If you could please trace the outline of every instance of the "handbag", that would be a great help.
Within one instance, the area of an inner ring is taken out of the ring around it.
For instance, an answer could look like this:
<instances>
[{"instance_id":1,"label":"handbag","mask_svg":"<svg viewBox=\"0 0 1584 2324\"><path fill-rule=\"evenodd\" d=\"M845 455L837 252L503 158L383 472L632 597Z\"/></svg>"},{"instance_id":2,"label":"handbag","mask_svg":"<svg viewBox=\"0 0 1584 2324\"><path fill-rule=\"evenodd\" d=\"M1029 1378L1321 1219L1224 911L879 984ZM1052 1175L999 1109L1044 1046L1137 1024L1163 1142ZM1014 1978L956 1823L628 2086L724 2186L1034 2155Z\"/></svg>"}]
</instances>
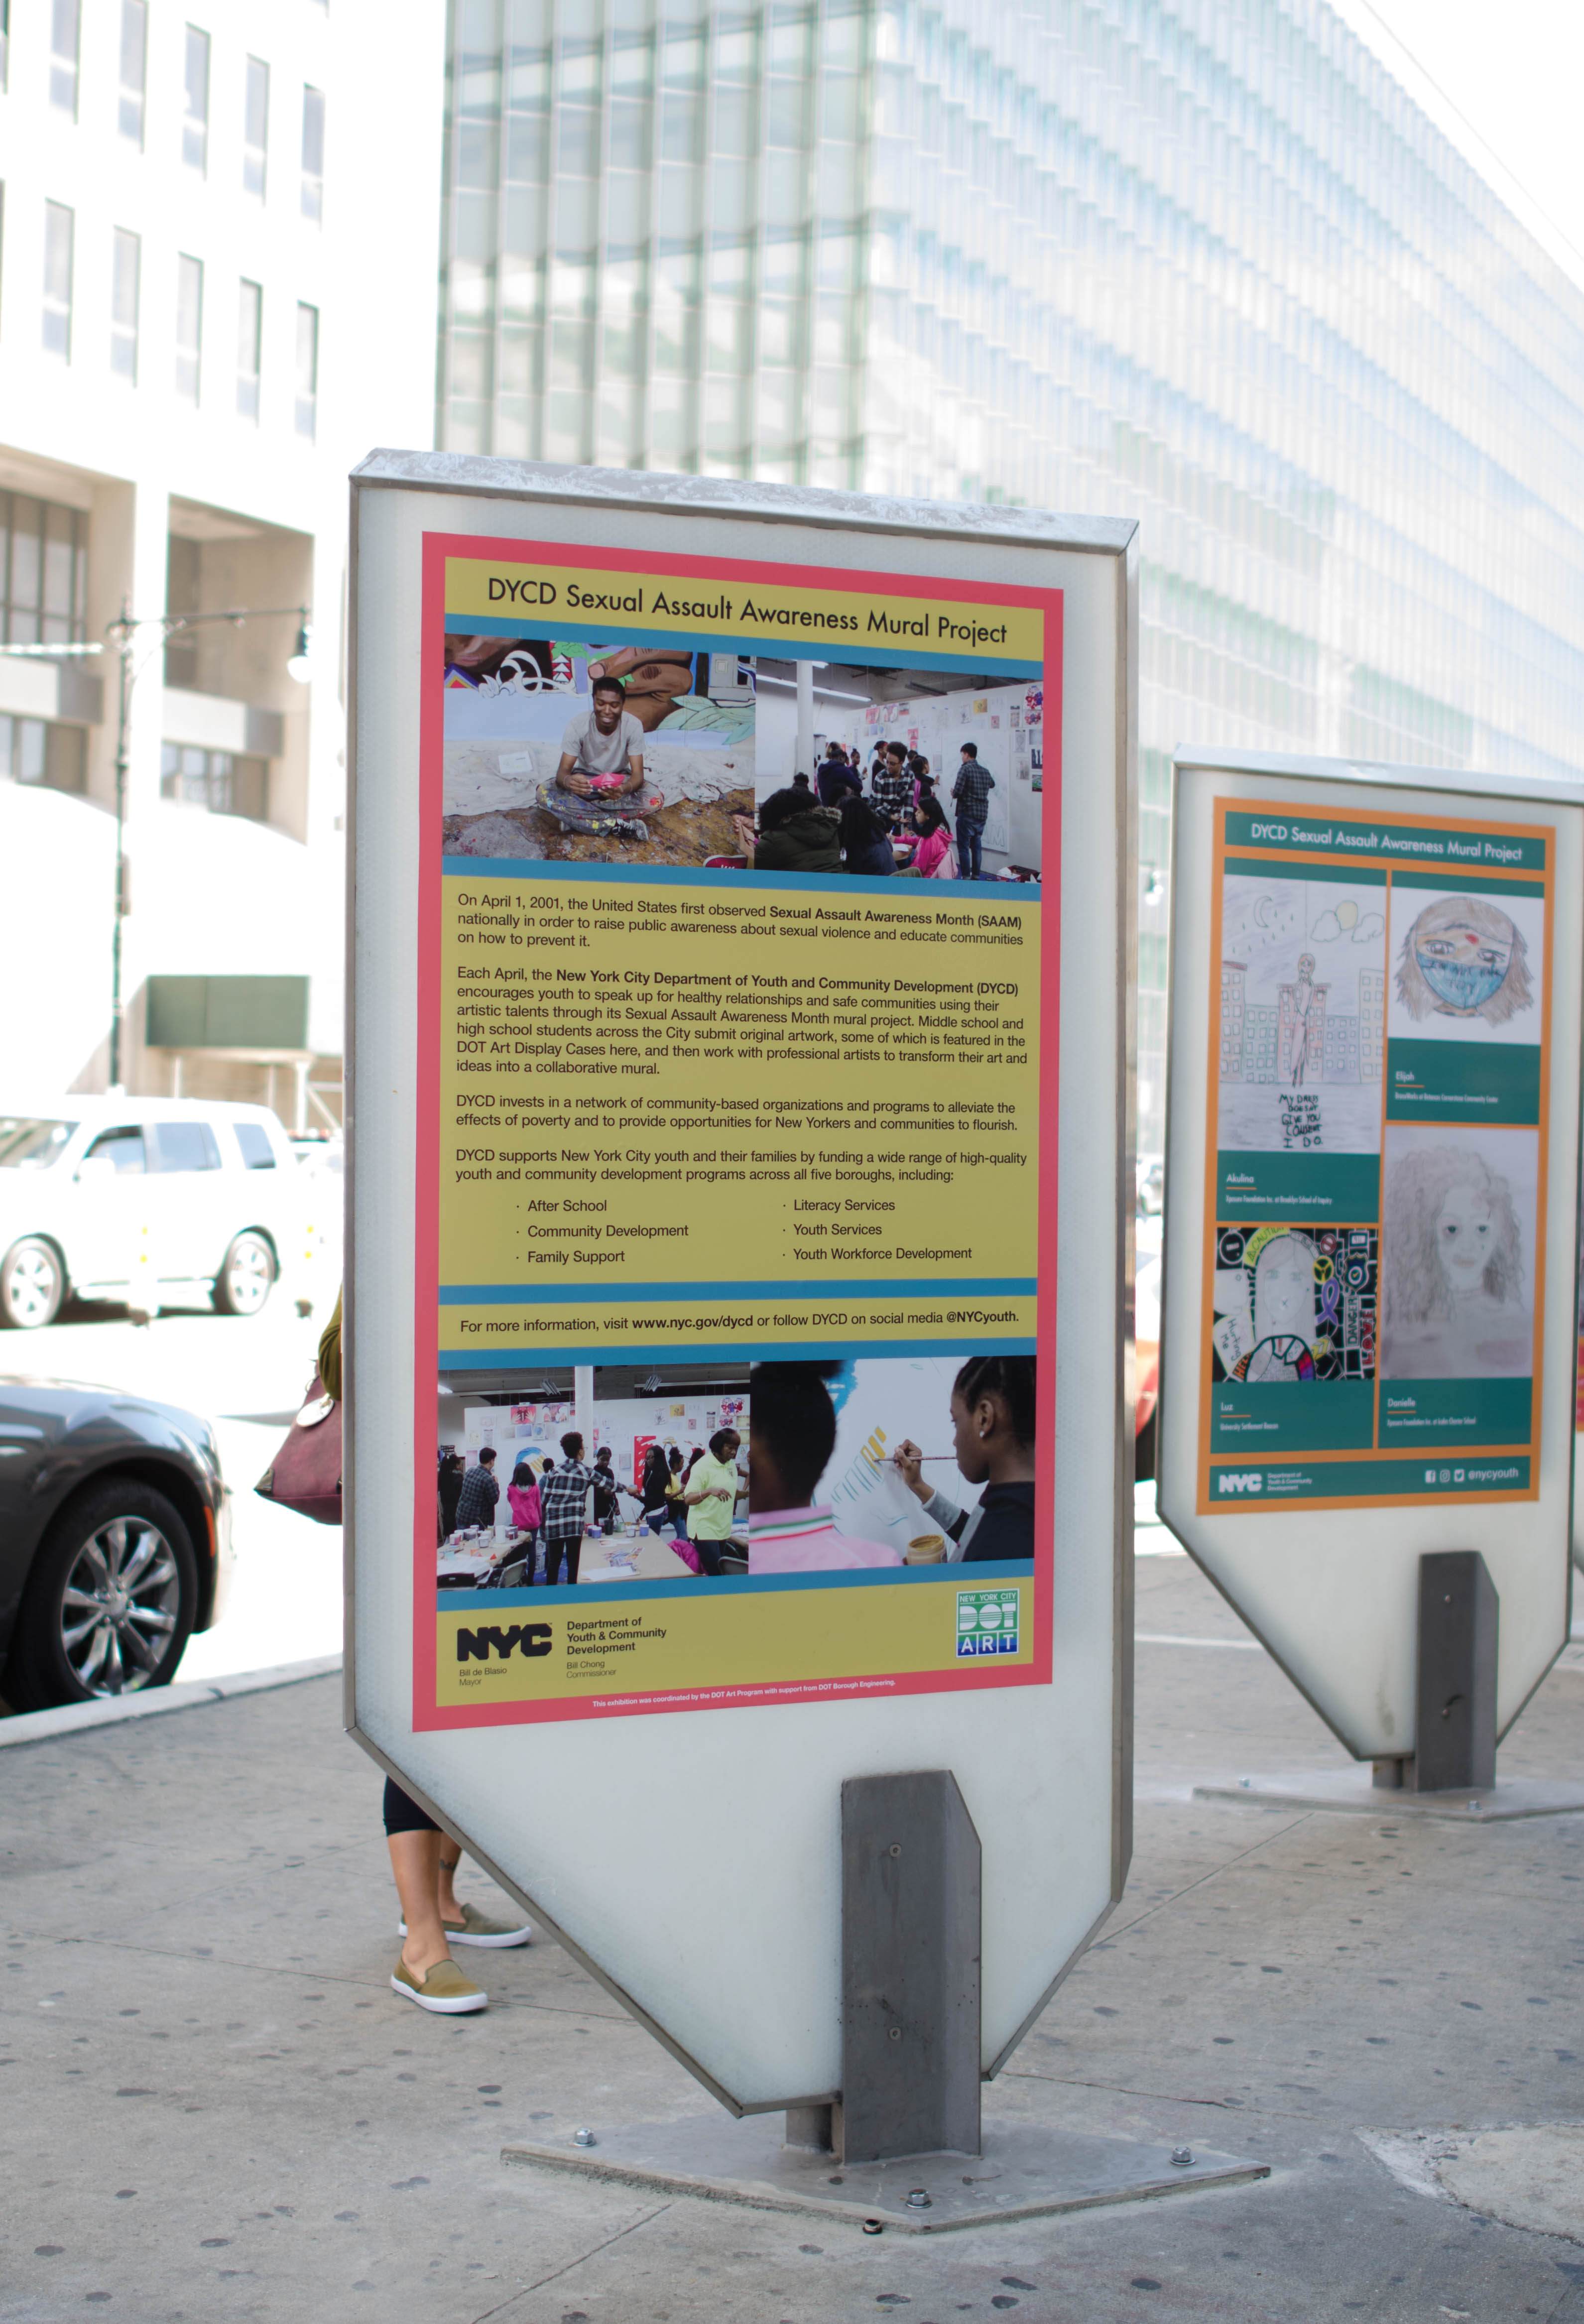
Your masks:
<instances>
[{"instance_id":1,"label":"handbag","mask_svg":"<svg viewBox=\"0 0 1584 2324\"><path fill-rule=\"evenodd\" d=\"M342 1522L342 1406L326 1395L317 1371L301 1407L272 1460L254 1488L259 1495L322 1524L339 1526Z\"/></svg>"}]
</instances>

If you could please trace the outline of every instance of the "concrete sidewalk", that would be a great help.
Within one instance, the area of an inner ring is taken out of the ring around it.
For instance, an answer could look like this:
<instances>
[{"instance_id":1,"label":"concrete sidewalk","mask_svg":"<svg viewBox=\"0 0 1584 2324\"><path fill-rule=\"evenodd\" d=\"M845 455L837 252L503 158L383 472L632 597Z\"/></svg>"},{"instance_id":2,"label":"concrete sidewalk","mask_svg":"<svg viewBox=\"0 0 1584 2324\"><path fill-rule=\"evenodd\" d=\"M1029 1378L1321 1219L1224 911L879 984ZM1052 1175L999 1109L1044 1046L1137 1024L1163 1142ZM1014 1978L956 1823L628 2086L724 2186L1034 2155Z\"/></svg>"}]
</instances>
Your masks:
<instances>
[{"instance_id":1,"label":"concrete sidewalk","mask_svg":"<svg viewBox=\"0 0 1584 2324\"><path fill-rule=\"evenodd\" d=\"M1110 1933L1073 1975L986 2108L1081 2129L1232 2149L1274 2165L1266 2184L923 2241L690 2200L658 2200L501 2165L503 2143L705 2110L694 2084L553 1945L475 1957L494 2004L482 2018L433 2021L395 1999L386 1982L397 1949L374 1769L339 1734L338 1683L329 1678L20 1747L4 1755L5 1985L0 1994L0 2319L20 2324L99 2311L148 2324L339 2324L342 2318L449 2324L839 2324L906 2309L912 2324L976 2316L1109 2324L1114 2319L1567 2319L1584 2324L1584 2243L1503 2224L1436 2193L1412 2134L1583 2122L1584 1815L1483 1827L1193 1802L1193 1782L1340 1763L1333 1743L1185 1560L1141 1565L1139 1632L1164 1640L1138 1647L1138 1840L1133 1879ZM1501 1759L1505 1773L1571 1777L1584 1756L1584 1674L1553 1674ZM1389 2169L1359 2133L1409 2133Z\"/></svg>"}]
</instances>

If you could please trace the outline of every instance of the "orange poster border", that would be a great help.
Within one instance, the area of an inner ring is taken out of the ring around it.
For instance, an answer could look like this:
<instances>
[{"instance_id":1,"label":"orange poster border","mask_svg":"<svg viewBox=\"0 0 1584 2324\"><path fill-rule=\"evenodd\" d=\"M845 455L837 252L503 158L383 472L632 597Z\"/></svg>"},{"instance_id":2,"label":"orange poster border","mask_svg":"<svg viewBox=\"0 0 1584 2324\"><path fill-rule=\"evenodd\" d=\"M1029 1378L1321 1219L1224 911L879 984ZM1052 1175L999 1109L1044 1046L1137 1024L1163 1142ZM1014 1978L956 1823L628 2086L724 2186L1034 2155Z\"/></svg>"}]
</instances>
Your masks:
<instances>
[{"instance_id":1,"label":"orange poster border","mask_svg":"<svg viewBox=\"0 0 1584 2324\"><path fill-rule=\"evenodd\" d=\"M1200 1517L1284 1510L1304 1514L1382 1506L1375 1496L1342 1495L1277 1500L1211 1499L1211 1377L1214 1240L1218 1226L1220 969L1228 814L1288 817L1292 807L1262 800L1222 797L1213 801L1205 1153L1201 1263L1200 1407L1195 1512ZM1469 830L1546 844L1542 870L1506 869L1485 875L1533 885L1544 908L1540 1040L1541 1055L1530 1437L1525 1443L1463 1449L1462 1460L1523 1455L1530 1462L1528 1487L1460 1494L1456 1507L1537 1500L1543 1399L1554 925L1553 891L1559 833L1554 824L1509 823L1494 817L1415 814L1394 810L1384 820L1408 828ZM1384 1448L1379 1443L1381 1304L1385 1292L1377 1244L1377 1371L1375 1380L1373 1444L1366 1453L1358 1448L1336 1448L1293 1454L1293 1462L1312 1468L1358 1460L1424 1462L1424 1448ZM1368 868L1354 850L1318 848L1295 861L1290 853L1256 843L1238 844L1239 857L1262 859L1298 877L1297 864L1314 862L1354 871ZM1447 1493L1423 1492L1391 1496L1391 1508L1447 1505ZM1382 1170L1386 1124L1388 1044L1383 1018L1380 1127ZM1388 955L1393 871L1439 867L1384 864ZM1377 1187L1376 1227L1379 1237L1383 1188Z\"/></svg>"}]
</instances>

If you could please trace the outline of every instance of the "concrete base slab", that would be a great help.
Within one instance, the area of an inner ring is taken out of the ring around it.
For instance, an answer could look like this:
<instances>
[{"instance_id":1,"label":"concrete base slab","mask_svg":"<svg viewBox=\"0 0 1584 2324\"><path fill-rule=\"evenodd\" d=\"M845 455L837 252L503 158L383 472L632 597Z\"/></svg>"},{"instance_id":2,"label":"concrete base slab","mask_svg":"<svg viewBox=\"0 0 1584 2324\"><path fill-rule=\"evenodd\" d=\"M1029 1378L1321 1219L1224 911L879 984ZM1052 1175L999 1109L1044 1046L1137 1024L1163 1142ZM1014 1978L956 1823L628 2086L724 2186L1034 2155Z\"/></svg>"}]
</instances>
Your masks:
<instances>
[{"instance_id":1,"label":"concrete base slab","mask_svg":"<svg viewBox=\"0 0 1584 2324\"><path fill-rule=\"evenodd\" d=\"M926 2234L1168 2196L1193 2187L1240 2185L1269 2176L1269 2166L1248 2158L1053 2130L1025 2123L985 2126L982 2157L944 2154L846 2167L831 2156L783 2146L783 2117L777 2113L737 2121L717 2115L598 2132L592 2148L567 2142L511 2144L501 2150L503 2163L565 2172L652 2191L694 2196L759 2209L834 2217L872 2232L888 2227ZM915 2190L928 2196L928 2206L907 2203Z\"/></svg>"},{"instance_id":2,"label":"concrete base slab","mask_svg":"<svg viewBox=\"0 0 1584 2324\"><path fill-rule=\"evenodd\" d=\"M1584 1784L1517 1778L1481 1790L1423 1793L1375 1787L1368 1766L1335 1771L1243 1778L1234 1784L1195 1784L1192 1796L1198 1800L1241 1802L1268 1807L1362 1812L1380 1816L1447 1819L1467 1823L1584 1813Z\"/></svg>"}]
</instances>

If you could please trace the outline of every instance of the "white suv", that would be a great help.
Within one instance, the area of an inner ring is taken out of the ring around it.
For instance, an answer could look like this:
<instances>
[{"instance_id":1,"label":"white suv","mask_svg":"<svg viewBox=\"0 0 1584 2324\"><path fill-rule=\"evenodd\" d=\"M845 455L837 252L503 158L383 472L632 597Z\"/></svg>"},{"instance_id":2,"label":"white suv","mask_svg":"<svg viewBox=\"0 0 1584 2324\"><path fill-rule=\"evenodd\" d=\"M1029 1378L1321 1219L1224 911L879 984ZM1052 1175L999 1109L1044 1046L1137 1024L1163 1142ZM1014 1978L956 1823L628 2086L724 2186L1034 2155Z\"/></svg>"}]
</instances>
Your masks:
<instances>
[{"instance_id":1,"label":"white suv","mask_svg":"<svg viewBox=\"0 0 1584 2324\"><path fill-rule=\"evenodd\" d=\"M222 1314L249 1315L262 1309L283 1268L297 1259L304 1239L304 1191L290 1139L277 1117L266 1107L172 1099L66 1096L31 1110L0 1112L0 1326L39 1329L54 1320L66 1296L124 1303L152 1314L165 1297L207 1294Z\"/></svg>"}]
</instances>

